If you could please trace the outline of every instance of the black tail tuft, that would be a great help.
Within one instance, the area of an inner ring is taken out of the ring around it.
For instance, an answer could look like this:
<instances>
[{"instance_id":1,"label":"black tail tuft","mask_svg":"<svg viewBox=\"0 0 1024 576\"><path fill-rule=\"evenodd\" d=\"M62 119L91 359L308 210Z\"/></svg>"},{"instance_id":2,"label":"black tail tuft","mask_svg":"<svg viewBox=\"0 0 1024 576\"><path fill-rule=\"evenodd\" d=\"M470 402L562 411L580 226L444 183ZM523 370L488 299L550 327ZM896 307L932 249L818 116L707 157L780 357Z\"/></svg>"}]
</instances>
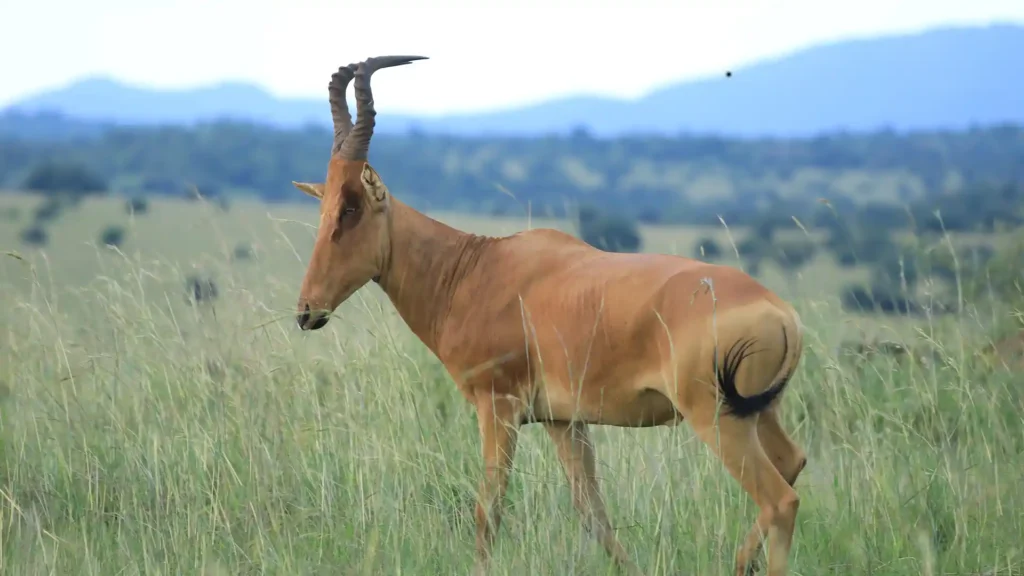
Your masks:
<instances>
[{"instance_id":1,"label":"black tail tuft","mask_svg":"<svg viewBox=\"0 0 1024 576\"><path fill-rule=\"evenodd\" d=\"M756 341L751 338L738 340L727 350L723 361L719 364L717 348L715 354L715 371L717 383L722 394L726 414L741 418L746 418L757 414L768 408L783 391L788 383L791 375L786 373L772 383L768 389L758 394L748 397L739 394L736 379L739 367L743 360L757 352L748 350ZM785 329L783 329L783 363L787 358L789 345Z\"/></svg>"}]
</instances>

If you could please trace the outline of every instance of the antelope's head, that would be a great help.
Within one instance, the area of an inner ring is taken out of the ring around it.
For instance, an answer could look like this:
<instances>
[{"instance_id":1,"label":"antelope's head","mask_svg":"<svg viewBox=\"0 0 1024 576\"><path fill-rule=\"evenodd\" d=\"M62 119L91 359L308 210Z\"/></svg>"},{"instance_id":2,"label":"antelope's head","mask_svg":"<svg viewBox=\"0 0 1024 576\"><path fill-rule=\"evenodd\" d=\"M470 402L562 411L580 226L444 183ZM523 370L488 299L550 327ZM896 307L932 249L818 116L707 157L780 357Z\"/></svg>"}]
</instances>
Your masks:
<instances>
[{"instance_id":1,"label":"antelope's head","mask_svg":"<svg viewBox=\"0 0 1024 576\"><path fill-rule=\"evenodd\" d=\"M321 183L292 183L300 190L320 200L320 222L312 254L301 287L297 308L297 322L302 330L317 330L326 325L330 314L364 284L380 276L390 247L390 193L379 175L366 160L376 116L370 85L370 77L376 70L406 64L425 58L420 56L383 56L340 68L332 77L328 90L334 128L334 140L325 181ZM346 101L347 86L353 79L357 108L357 118L354 126Z\"/></svg>"}]
</instances>

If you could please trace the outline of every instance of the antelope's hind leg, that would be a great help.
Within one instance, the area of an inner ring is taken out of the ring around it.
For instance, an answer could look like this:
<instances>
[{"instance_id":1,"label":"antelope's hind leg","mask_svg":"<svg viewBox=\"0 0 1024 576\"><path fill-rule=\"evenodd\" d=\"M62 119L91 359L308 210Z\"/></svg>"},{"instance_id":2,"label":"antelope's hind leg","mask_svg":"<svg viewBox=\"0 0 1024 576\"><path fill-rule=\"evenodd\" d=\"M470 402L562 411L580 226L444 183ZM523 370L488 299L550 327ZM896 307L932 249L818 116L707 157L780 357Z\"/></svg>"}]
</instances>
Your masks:
<instances>
[{"instance_id":1,"label":"antelope's hind leg","mask_svg":"<svg viewBox=\"0 0 1024 576\"><path fill-rule=\"evenodd\" d=\"M798 495L767 454L758 436L757 427L757 418L738 418L727 415L717 415L714 410L689 412L685 414L697 434L722 461L732 476L738 480L760 509L753 531L757 534L768 534L768 576L783 576L787 573L788 561L799 503ZM737 554L736 575L743 576L750 574L753 568L746 544Z\"/></svg>"},{"instance_id":2,"label":"antelope's hind leg","mask_svg":"<svg viewBox=\"0 0 1024 576\"><path fill-rule=\"evenodd\" d=\"M794 486L799 475L806 465L807 459L806 454L788 435L779 422L775 406L758 415L757 434L762 447L769 458L789 485ZM764 535L756 521L747 536L738 556L738 562L752 567L760 553Z\"/></svg>"},{"instance_id":3,"label":"antelope's hind leg","mask_svg":"<svg viewBox=\"0 0 1024 576\"><path fill-rule=\"evenodd\" d=\"M495 536L500 526L504 498L514 458L520 426L521 406L519 400L511 396L486 394L477 397L476 407L485 472L479 488L479 498L476 510L477 533L476 537L477 559L474 573L480 575L486 573Z\"/></svg>"},{"instance_id":4,"label":"antelope's hind leg","mask_svg":"<svg viewBox=\"0 0 1024 576\"><path fill-rule=\"evenodd\" d=\"M623 571L631 576L640 576L642 573L629 557L625 549L618 540L611 526L599 488L596 472L596 455L589 436L587 424L578 422L546 422L544 426L556 448L557 453L571 491L573 503L578 512L585 527Z\"/></svg>"}]
</instances>

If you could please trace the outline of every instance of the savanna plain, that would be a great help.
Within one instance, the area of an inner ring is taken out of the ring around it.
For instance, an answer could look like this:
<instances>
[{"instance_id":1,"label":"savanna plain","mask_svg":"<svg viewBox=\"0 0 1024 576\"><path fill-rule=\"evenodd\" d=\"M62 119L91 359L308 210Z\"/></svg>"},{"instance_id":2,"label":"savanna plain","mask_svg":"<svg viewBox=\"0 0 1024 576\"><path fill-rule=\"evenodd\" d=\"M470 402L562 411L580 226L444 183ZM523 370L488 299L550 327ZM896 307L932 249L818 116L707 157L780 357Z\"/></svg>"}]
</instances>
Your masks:
<instances>
[{"instance_id":1,"label":"savanna plain","mask_svg":"<svg viewBox=\"0 0 1024 576\"><path fill-rule=\"evenodd\" d=\"M13 221L0 221L0 572L7 574L468 574L473 560L473 504L481 466L475 417L443 369L403 324L375 285L362 288L322 332L300 333L292 308L315 232L316 208L236 202L227 210L205 202L152 200L146 214L125 214L123 198L88 199L53 222L43 248L21 246ZM780 407L787 428L809 454L809 465L795 484L802 497L790 569L799 575L1024 574L1024 410L1021 372L982 353L1001 330L1019 323L1019 312L1004 301L960 301L954 314L891 319L842 312L835 292L846 275L823 256L794 276L768 267L759 278L795 303L807 327L804 360ZM674 428L594 428L601 482L619 536L647 574L731 575L736 548L757 514L754 504L685 425ZM615 568L581 528L553 450L541 428L527 425L520 443L493 566L496 574L615 574ZM690 255L695 238L714 234L728 246L729 230L645 227L645 250ZM569 227L566 222L521 217L487 218L436 213L437 218L469 231L497 235L540 226ZM843 341L880 337L928 350L927 358L845 353ZM216 281L218 297L196 302L183 289L190 274ZM0 194L0 206L11 215L32 210L36 197ZM96 235L111 223L127 231L119 249L98 244Z\"/></svg>"}]
</instances>

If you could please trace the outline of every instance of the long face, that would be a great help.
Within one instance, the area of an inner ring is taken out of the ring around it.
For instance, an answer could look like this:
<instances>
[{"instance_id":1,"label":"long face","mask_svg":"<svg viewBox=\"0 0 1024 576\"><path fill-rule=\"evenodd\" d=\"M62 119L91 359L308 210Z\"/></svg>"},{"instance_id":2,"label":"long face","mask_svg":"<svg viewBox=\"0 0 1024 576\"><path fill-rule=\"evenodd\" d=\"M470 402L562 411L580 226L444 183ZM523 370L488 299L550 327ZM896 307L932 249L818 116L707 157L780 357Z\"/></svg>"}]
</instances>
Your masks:
<instances>
[{"instance_id":1,"label":"long face","mask_svg":"<svg viewBox=\"0 0 1024 576\"><path fill-rule=\"evenodd\" d=\"M352 162L336 158L331 161L325 185L295 184L301 190L321 199L319 228L311 257L301 286L297 312L297 321L302 330L316 330L326 325L330 314L358 289L380 274L385 263L389 244L389 195L386 187L375 170L366 161Z\"/></svg>"},{"instance_id":2,"label":"long face","mask_svg":"<svg viewBox=\"0 0 1024 576\"><path fill-rule=\"evenodd\" d=\"M375 115L369 77L377 70L406 64L425 58L418 56L384 56L341 67L333 75L328 87L334 130L334 138L326 180L323 184L293 183L300 190L321 200L320 221L313 251L301 287L297 308L297 322L302 330L317 330L326 325L331 313L357 290L373 278L380 276L387 262L390 233L390 201L388 191L378 174L367 162L367 154L374 126ZM357 119L353 125L346 100L346 88L353 78L357 105Z\"/></svg>"}]
</instances>

